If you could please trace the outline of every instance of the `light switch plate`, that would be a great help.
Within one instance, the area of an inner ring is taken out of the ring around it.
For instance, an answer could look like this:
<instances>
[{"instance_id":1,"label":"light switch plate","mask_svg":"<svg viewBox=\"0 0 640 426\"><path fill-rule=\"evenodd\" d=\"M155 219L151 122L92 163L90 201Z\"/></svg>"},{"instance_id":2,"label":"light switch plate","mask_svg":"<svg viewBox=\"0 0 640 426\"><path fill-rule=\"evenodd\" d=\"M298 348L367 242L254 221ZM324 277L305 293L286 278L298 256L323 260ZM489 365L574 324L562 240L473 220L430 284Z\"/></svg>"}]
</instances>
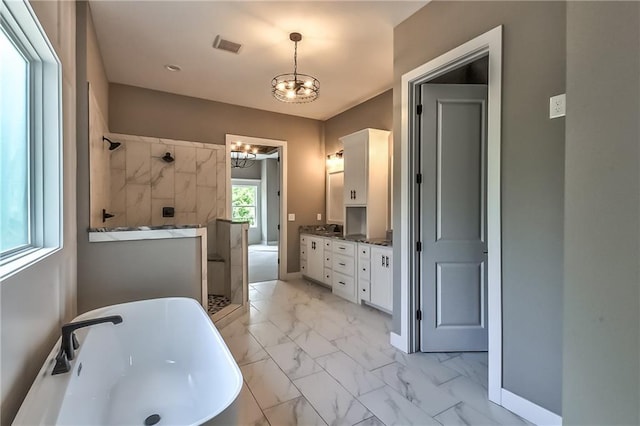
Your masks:
<instances>
[{"instance_id":1,"label":"light switch plate","mask_svg":"<svg viewBox=\"0 0 640 426\"><path fill-rule=\"evenodd\" d=\"M295 215L294 213L290 213L289 215L288 213L288 221L295 221Z\"/></svg>"},{"instance_id":2,"label":"light switch plate","mask_svg":"<svg viewBox=\"0 0 640 426\"><path fill-rule=\"evenodd\" d=\"M317 220L320 221L322 220L322 215L323 214L319 213L317 215Z\"/></svg>"},{"instance_id":3,"label":"light switch plate","mask_svg":"<svg viewBox=\"0 0 640 426\"><path fill-rule=\"evenodd\" d=\"M550 106L549 115L550 119L562 117L566 115L566 94L560 94L550 98Z\"/></svg>"}]
</instances>

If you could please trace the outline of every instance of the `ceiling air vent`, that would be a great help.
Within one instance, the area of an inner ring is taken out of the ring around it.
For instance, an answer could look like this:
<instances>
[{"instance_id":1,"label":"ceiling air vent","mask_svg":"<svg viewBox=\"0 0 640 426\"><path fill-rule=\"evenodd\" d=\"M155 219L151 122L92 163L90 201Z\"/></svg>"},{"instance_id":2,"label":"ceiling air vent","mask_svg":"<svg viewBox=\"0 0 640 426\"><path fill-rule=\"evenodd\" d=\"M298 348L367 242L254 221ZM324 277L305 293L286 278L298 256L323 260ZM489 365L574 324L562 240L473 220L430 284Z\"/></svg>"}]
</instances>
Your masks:
<instances>
[{"instance_id":1,"label":"ceiling air vent","mask_svg":"<svg viewBox=\"0 0 640 426\"><path fill-rule=\"evenodd\" d=\"M237 43L224 39L219 35L215 39L213 45L214 48L238 54L242 46L241 44Z\"/></svg>"}]
</instances>

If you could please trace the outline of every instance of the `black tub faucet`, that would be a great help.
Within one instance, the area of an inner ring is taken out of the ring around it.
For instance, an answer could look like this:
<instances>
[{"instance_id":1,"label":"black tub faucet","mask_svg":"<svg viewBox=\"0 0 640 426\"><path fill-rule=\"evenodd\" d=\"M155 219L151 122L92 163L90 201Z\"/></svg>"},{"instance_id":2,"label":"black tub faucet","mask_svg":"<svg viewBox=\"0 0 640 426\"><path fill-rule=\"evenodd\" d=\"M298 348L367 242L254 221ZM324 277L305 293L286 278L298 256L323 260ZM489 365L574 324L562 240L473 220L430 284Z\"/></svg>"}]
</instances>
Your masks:
<instances>
[{"instance_id":1,"label":"black tub faucet","mask_svg":"<svg viewBox=\"0 0 640 426\"><path fill-rule=\"evenodd\" d=\"M107 323L118 324L123 322L122 316L118 315L110 316L74 322L66 324L62 326L62 339L60 351L56 357L56 363L53 370L53 375L68 372L70 369L69 361L74 359L75 354L75 350L80 346L75 335L75 330L86 327L103 323Z\"/></svg>"}]
</instances>

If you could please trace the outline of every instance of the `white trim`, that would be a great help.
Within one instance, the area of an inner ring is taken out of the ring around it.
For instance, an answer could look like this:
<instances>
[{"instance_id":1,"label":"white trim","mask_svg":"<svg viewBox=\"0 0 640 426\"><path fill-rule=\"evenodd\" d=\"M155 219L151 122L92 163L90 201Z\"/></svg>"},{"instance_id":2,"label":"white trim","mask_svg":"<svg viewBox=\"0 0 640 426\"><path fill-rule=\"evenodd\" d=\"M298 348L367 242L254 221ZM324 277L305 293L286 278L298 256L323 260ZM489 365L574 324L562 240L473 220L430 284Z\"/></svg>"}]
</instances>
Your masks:
<instances>
[{"instance_id":1,"label":"white trim","mask_svg":"<svg viewBox=\"0 0 640 426\"><path fill-rule=\"evenodd\" d=\"M237 140L241 140L252 145L272 146L280 148L280 228L278 250L278 254L280 261L278 276L282 279L288 275L287 270L287 248L288 244L287 237L287 229L288 225L287 216L287 141L253 137L230 134L225 134L226 148L226 158L230 159L231 144ZM231 171L230 162L228 162L228 167L226 167L227 197L228 202L226 208L226 214L227 218L231 218Z\"/></svg>"},{"instance_id":2,"label":"white trim","mask_svg":"<svg viewBox=\"0 0 640 426\"><path fill-rule=\"evenodd\" d=\"M400 350L406 353L408 353L407 340L405 339L400 335L393 332L390 332L390 344Z\"/></svg>"},{"instance_id":3,"label":"white trim","mask_svg":"<svg viewBox=\"0 0 640 426\"><path fill-rule=\"evenodd\" d=\"M505 389L502 389L502 406L507 409L533 423L540 426L557 426L562 425L562 417L552 412Z\"/></svg>"},{"instance_id":4,"label":"white trim","mask_svg":"<svg viewBox=\"0 0 640 426\"><path fill-rule=\"evenodd\" d=\"M501 294L501 230L500 157L501 135L501 79L502 57L502 25L491 30L404 74L401 83L401 154L400 163L402 172L401 176L400 213L402 218L410 218L409 204L411 184L409 156L409 146L410 124L408 112L411 100L410 90L418 84L485 55L489 53L488 123L487 174L487 184L488 258L489 360L488 397L492 401L500 405L502 394L502 337ZM411 298L413 289L410 265L414 252L409 234L409 220L402 220L400 224L400 260L401 304L400 318L401 322L400 338L404 345L393 345L399 348L404 346L410 351L414 351L414 338L410 331L413 319Z\"/></svg>"}]
</instances>

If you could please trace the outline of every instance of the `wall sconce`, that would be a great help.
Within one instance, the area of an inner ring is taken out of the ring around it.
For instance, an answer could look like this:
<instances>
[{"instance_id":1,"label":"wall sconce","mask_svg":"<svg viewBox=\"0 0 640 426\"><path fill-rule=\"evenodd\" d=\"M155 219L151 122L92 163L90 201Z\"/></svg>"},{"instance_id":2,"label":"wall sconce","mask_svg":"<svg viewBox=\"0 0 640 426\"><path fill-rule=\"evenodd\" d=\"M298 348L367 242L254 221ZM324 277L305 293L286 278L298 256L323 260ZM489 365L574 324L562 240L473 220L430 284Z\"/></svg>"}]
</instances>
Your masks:
<instances>
[{"instance_id":1,"label":"wall sconce","mask_svg":"<svg viewBox=\"0 0 640 426\"><path fill-rule=\"evenodd\" d=\"M327 159L326 161L327 165L327 169L331 169L342 168L343 162L343 150L341 150L337 152L332 154L327 155Z\"/></svg>"}]
</instances>

